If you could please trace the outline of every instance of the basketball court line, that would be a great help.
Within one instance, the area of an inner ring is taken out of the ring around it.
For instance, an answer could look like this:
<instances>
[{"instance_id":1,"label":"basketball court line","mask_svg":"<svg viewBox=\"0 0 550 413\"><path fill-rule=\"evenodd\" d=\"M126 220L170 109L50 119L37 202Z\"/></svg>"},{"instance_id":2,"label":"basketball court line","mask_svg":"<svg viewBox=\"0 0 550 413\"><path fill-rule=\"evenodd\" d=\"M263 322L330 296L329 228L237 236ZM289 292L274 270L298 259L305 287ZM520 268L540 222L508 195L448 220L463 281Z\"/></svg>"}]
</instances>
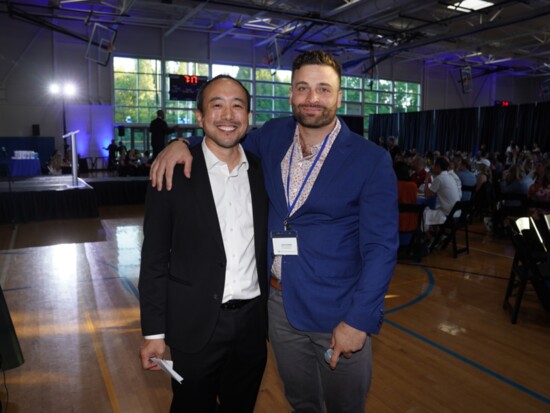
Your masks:
<instances>
[{"instance_id":1,"label":"basketball court line","mask_svg":"<svg viewBox=\"0 0 550 413\"><path fill-rule=\"evenodd\" d=\"M480 364L444 346L390 320L385 319L385 323L427 344L432 347L437 349L463 362L502 382L539 400L546 404L550 405L550 398L544 396ZM417 297L409 302L395 308L385 311L387 315L404 309L420 302L430 294L435 284L435 279L433 274L428 268L422 267L428 278L428 287Z\"/></svg>"}]
</instances>

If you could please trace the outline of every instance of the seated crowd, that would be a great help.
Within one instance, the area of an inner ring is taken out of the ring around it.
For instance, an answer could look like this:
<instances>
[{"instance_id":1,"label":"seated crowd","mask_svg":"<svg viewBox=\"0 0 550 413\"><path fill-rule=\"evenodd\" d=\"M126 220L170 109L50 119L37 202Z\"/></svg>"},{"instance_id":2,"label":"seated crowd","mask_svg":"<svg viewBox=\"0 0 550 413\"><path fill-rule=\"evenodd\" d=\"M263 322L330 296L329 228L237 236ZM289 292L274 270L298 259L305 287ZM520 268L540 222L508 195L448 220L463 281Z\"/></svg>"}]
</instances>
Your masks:
<instances>
[{"instance_id":1,"label":"seated crowd","mask_svg":"<svg viewBox=\"0 0 550 413\"><path fill-rule=\"evenodd\" d=\"M148 150L141 153L136 149L127 150L126 146L120 141L117 147L113 139L111 145L105 149L109 150L107 170L111 172L115 172L120 176L148 176L150 168L152 163L152 159ZM65 156L58 150L54 150L47 164L47 173L50 175L60 175L63 173L69 173L72 166L71 151L67 150Z\"/></svg>"},{"instance_id":2,"label":"seated crowd","mask_svg":"<svg viewBox=\"0 0 550 413\"><path fill-rule=\"evenodd\" d=\"M399 204L425 203L428 207L424 209L422 228L425 240L429 243L433 236L432 231L443 223L457 201L472 201L472 214L485 222L487 231L493 232L497 235L506 233L508 207L524 206L523 199L550 203L550 152L544 153L537 144L533 144L532 148L520 150L512 141L503 153L488 153L482 148L476 155L458 150L453 150L442 153L437 150L422 155L413 150L398 150L397 139L391 136L391 145L384 146L391 152L398 181ZM400 213L400 232L410 231L417 223L415 215L410 213ZM543 208L530 208L528 212L535 219L550 212ZM384 138L379 138L380 145L384 145ZM416 189L416 194L412 194L413 184Z\"/></svg>"},{"instance_id":3,"label":"seated crowd","mask_svg":"<svg viewBox=\"0 0 550 413\"><path fill-rule=\"evenodd\" d=\"M152 162L149 151L145 151L142 153L133 148L128 151L124 148L119 153L116 170L117 170L119 176L148 176L150 167Z\"/></svg>"}]
</instances>

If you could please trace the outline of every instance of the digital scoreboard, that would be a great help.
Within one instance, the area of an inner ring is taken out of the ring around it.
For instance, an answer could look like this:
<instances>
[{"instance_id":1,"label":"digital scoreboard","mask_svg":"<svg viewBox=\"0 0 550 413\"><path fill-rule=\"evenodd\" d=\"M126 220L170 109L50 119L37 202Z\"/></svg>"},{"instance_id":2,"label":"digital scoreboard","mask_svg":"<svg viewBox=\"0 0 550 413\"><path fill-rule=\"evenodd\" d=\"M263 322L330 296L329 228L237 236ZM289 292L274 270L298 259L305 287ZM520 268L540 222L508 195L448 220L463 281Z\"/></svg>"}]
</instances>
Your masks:
<instances>
[{"instance_id":1,"label":"digital scoreboard","mask_svg":"<svg viewBox=\"0 0 550 413\"><path fill-rule=\"evenodd\" d=\"M171 74L169 77L169 99L179 101L195 101L201 87L208 81L208 77L204 76L188 75L177 75Z\"/></svg>"}]
</instances>

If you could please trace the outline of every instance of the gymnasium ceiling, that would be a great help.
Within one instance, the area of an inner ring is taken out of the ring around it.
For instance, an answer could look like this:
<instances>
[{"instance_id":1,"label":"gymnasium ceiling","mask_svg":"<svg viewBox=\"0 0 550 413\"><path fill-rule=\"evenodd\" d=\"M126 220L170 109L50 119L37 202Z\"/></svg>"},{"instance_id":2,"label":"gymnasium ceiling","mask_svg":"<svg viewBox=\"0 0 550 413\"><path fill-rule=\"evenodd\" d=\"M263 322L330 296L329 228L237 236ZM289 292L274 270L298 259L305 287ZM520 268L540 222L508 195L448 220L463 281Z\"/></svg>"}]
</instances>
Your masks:
<instances>
[{"instance_id":1,"label":"gymnasium ceiling","mask_svg":"<svg viewBox=\"0 0 550 413\"><path fill-rule=\"evenodd\" d=\"M212 43L224 38L251 39L263 54L276 43L279 54L321 48L337 56L346 70L356 73L368 73L379 63L391 57L398 57L407 61L425 61L427 65L471 66L475 77L497 72L504 74L534 77L550 77L550 0L493 0L477 11L465 1L443 0L311 0L301 1L279 0L231 0L225 1L154 0L1 0L0 13L7 13L10 17L40 25L72 35L64 26L64 21L81 22L86 25L99 24L115 30L123 26L139 26L163 29L166 37L178 30L184 30L210 33Z\"/></svg>"}]
</instances>

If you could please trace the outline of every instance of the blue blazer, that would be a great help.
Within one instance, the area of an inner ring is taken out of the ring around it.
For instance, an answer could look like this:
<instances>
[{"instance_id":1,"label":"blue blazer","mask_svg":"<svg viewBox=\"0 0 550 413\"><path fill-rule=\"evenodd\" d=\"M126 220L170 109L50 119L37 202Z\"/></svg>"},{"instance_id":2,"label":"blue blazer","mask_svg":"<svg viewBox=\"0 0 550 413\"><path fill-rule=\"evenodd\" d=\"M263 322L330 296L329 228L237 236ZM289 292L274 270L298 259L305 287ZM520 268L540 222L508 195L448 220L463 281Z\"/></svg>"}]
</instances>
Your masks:
<instances>
[{"instance_id":1,"label":"blue blazer","mask_svg":"<svg viewBox=\"0 0 550 413\"><path fill-rule=\"evenodd\" d=\"M285 311L292 326L303 331L330 333L341 321L368 333L378 333L383 320L383 302L396 263L398 243L398 207L396 179L388 152L353 132L341 121L342 127L324 163L307 200L289 219L290 226L298 233L298 256L284 256L282 262L282 280ZM281 231L288 212L281 170L281 162L292 143L297 121L290 117L270 120L261 128L250 133L243 143L244 147L261 158L266 188L269 199L268 231ZM272 241L268 241L268 269L273 263Z\"/></svg>"}]
</instances>

